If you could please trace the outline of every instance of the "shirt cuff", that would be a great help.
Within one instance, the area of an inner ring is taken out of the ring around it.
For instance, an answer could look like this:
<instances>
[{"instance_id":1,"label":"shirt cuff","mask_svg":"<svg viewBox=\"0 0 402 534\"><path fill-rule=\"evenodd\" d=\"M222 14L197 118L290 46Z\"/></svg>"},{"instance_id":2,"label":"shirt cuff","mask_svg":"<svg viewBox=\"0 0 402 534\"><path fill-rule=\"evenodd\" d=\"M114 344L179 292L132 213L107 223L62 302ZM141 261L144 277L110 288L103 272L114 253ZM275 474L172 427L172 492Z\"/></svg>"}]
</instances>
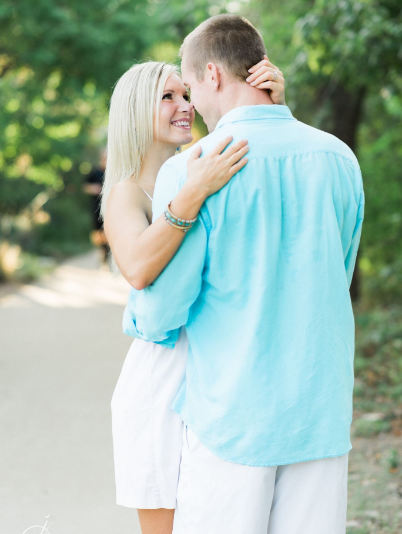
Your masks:
<instances>
[{"instance_id":1,"label":"shirt cuff","mask_svg":"<svg viewBox=\"0 0 402 534\"><path fill-rule=\"evenodd\" d=\"M152 342L167 348L173 349L174 348L180 333L180 329L175 330L171 331L168 338L162 341L155 341L147 339L143 334L138 331L135 318L132 313L126 305L123 316L123 331L126 335L140 339L148 342Z\"/></svg>"}]
</instances>

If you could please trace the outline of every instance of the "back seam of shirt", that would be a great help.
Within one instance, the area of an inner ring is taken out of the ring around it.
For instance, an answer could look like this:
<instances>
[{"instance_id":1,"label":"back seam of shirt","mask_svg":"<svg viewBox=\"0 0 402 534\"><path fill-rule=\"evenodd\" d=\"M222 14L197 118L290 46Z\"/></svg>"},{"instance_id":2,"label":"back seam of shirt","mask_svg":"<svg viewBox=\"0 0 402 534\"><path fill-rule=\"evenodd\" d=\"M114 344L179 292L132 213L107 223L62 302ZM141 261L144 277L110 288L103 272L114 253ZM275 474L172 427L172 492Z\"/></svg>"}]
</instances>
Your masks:
<instances>
[{"instance_id":1,"label":"back seam of shirt","mask_svg":"<svg viewBox=\"0 0 402 534\"><path fill-rule=\"evenodd\" d=\"M306 150L298 150L293 152L289 152L281 154L269 155L262 157L258 157L248 156L249 160L266 160L271 158L276 159L284 158L298 155L309 154L323 153L335 155L340 157L350 162L358 167L356 161L352 158L340 153L336 151L323 149L317 149L313 150L310 149Z\"/></svg>"},{"instance_id":2,"label":"back seam of shirt","mask_svg":"<svg viewBox=\"0 0 402 534\"><path fill-rule=\"evenodd\" d=\"M359 168L358 162L353 159L353 158L334 150L324 149L308 149L304 150L296 150L296 151L279 154L272 155L268 154L263 157L257 157L249 156L249 161L253 160L257 161L258 160L277 159L289 157L298 155L309 154L324 153L333 155L338 156L354 164L356 168ZM179 181L181 182L186 175L185 170L179 174ZM179 170L172 164L164 164L176 172Z\"/></svg>"},{"instance_id":3,"label":"back seam of shirt","mask_svg":"<svg viewBox=\"0 0 402 534\"><path fill-rule=\"evenodd\" d=\"M233 120L229 122L225 122L217 127L216 130L228 124L232 124L240 122L250 122L252 123L258 121L263 121L268 122L281 120L279 121L295 121L300 122L294 117L271 117L268 119L265 117L259 118L253 117L255 118L246 118L235 120Z\"/></svg>"}]
</instances>

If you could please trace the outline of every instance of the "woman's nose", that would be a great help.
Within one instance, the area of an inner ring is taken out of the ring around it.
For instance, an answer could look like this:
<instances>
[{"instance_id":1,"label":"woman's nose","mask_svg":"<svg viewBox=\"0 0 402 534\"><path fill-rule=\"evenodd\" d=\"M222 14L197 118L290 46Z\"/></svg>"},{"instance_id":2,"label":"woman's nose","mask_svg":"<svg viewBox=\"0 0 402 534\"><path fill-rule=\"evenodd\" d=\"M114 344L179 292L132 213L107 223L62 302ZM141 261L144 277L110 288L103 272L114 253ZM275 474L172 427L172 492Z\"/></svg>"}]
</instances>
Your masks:
<instances>
[{"instance_id":1,"label":"woman's nose","mask_svg":"<svg viewBox=\"0 0 402 534\"><path fill-rule=\"evenodd\" d=\"M194 111L195 110L194 105L190 102L185 102L187 101L183 102L181 106L179 111L190 112Z\"/></svg>"}]
</instances>

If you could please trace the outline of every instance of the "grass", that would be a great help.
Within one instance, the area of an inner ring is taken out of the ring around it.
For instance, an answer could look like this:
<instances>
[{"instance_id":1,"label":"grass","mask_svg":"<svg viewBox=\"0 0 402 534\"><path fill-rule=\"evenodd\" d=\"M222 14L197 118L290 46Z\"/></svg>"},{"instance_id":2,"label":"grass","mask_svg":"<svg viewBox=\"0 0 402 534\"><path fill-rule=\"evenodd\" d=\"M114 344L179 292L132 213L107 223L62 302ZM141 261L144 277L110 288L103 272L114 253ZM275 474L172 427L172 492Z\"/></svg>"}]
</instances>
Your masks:
<instances>
[{"instance_id":1,"label":"grass","mask_svg":"<svg viewBox=\"0 0 402 534\"><path fill-rule=\"evenodd\" d=\"M402 308L397 306L368 311L356 309L356 342L354 402L355 414L352 429L352 440L353 448L349 457L349 489L347 534L402 534Z\"/></svg>"}]
</instances>

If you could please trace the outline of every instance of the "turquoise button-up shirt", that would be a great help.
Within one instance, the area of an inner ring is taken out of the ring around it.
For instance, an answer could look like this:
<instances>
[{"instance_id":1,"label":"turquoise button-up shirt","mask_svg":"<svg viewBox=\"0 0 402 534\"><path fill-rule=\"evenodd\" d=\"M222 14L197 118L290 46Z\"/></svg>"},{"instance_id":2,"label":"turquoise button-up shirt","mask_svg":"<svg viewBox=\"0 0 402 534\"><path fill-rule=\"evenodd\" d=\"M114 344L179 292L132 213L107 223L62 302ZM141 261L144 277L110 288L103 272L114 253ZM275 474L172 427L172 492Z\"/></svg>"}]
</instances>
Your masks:
<instances>
[{"instance_id":1,"label":"turquoise button-up shirt","mask_svg":"<svg viewBox=\"0 0 402 534\"><path fill-rule=\"evenodd\" d=\"M256 466L280 465L342 455L351 449L351 435L354 345L354 321L349 291L362 227L364 200L361 172L354 153L336 137L297 121L286 106L258 105L235 108L222 117L213 133L199 141L204 155L226 136L233 135L235 140L249 139L249 163L221 190L207 199L201 209L198 221L185 238L178 252L156 281L142 291L132 290L123 320L125 334L173 347L181 327L185 325L190 344L186 377L172 406L203 444L218 457L238 463ZM186 181L190 149L170 159L163 165L157 178L153 203L154 221Z\"/></svg>"}]
</instances>

